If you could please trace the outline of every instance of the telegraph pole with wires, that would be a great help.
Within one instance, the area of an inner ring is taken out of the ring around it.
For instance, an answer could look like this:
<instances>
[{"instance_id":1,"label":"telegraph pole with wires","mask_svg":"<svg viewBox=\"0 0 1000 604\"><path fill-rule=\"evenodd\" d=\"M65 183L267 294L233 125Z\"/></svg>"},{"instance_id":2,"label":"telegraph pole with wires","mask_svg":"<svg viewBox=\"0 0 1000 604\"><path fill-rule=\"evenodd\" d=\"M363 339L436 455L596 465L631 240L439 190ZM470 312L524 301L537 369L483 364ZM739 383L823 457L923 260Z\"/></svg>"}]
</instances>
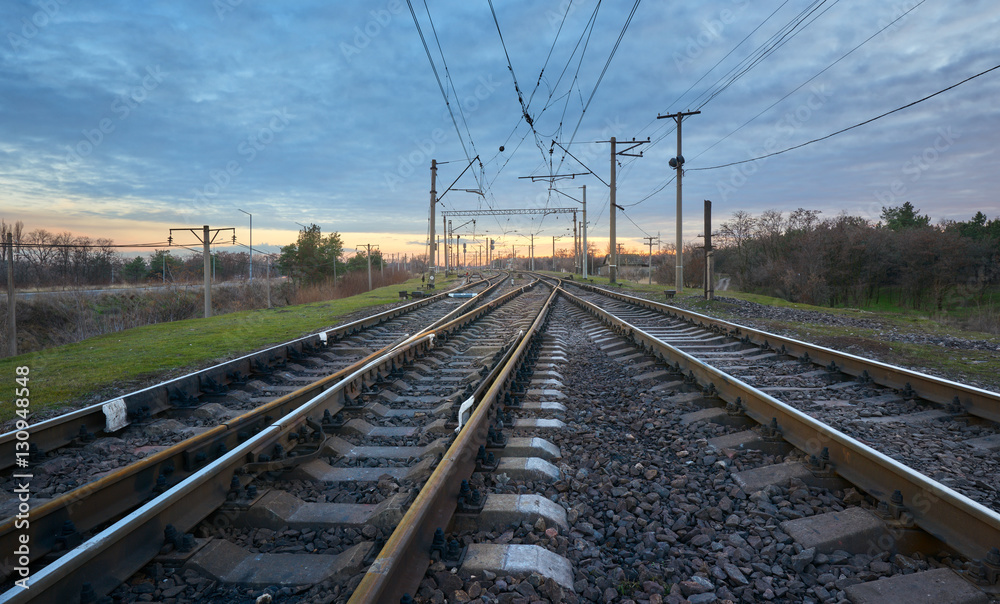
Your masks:
<instances>
[{"instance_id":1,"label":"telegraph pole with wires","mask_svg":"<svg viewBox=\"0 0 1000 604\"><path fill-rule=\"evenodd\" d=\"M616 209L625 210L616 203L616 180L617 156L642 157L642 153L634 154L628 152L643 144L649 143L650 139L643 141L633 139L629 141L622 141L622 145L630 145L621 151L617 150L617 137L611 137L609 141L598 141L610 143L610 181L609 185L610 193L610 249L609 284L616 284L618 258L616 240Z\"/></svg>"},{"instance_id":2,"label":"telegraph pole with wires","mask_svg":"<svg viewBox=\"0 0 1000 604\"><path fill-rule=\"evenodd\" d=\"M435 232L435 207L437 200L436 182L437 170L437 160L432 158L431 163L430 211L429 226L429 242L428 265L429 281L428 288L433 290L435 275L435 253L436 249Z\"/></svg>"},{"instance_id":3,"label":"telegraph pole with wires","mask_svg":"<svg viewBox=\"0 0 1000 604\"><path fill-rule=\"evenodd\" d=\"M669 160L670 167L676 169L676 248L675 252L676 264L675 290L678 295L683 291L683 253L682 230L682 180L684 159L682 153L682 122L684 117L700 114L700 110L691 112L681 112L665 115L658 115L657 119L673 118L677 125L677 156Z\"/></svg>"},{"instance_id":4,"label":"telegraph pole with wires","mask_svg":"<svg viewBox=\"0 0 1000 604\"><path fill-rule=\"evenodd\" d=\"M366 248L366 253L368 274L368 278L369 292L373 289L372 281L371 264L371 256L373 244L364 244L356 247L357 249ZM378 245L374 246L378 252Z\"/></svg>"},{"instance_id":5,"label":"telegraph pole with wires","mask_svg":"<svg viewBox=\"0 0 1000 604\"><path fill-rule=\"evenodd\" d=\"M235 228L224 228L210 229L209 225L204 225L200 231L195 228L173 228L169 230L168 245L172 245L173 235L173 231L187 231L192 233L203 245L204 269L204 318L212 317L211 298L212 265L211 254L211 245L215 240L219 233L223 231L233 231L232 238L234 245L236 241Z\"/></svg>"},{"instance_id":6,"label":"telegraph pole with wires","mask_svg":"<svg viewBox=\"0 0 1000 604\"><path fill-rule=\"evenodd\" d=\"M652 280L652 248L655 242L657 245L659 242L659 236L647 236L642 239L646 240L649 248L648 263L648 274L649 272L648 282L651 286Z\"/></svg>"}]
</instances>

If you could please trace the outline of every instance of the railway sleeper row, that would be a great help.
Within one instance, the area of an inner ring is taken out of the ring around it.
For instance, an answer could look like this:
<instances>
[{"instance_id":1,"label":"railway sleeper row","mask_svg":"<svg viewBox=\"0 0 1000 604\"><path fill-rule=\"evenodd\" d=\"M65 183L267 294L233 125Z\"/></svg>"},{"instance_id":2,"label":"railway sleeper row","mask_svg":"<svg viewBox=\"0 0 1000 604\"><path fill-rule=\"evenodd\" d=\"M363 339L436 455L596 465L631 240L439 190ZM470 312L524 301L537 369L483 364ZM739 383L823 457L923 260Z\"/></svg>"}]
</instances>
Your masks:
<instances>
[{"instance_id":1,"label":"railway sleeper row","mask_svg":"<svg viewBox=\"0 0 1000 604\"><path fill-rule=\"evenodd\" d=\"M288 571L285 581L294 584L311 568L327 574L348 573L369 556L436 460L453 425L447 424L457 402L481 381L511 335L531 298L530 287L513 291L477 310L477 324L467 315L432 339L425 337L405 344L392 360L377 361L378 366L365 371L362 387L348 386L341 396L343 405L327 406L325 414L280 420L284 425L299 424L295 430L279 441L266 444L243 456L242 469L232 473L227 489L214 488L212 495L223 507L193 534L184 534L186 518L162 527L163 557L158 564L170 567L181 561L189 571L198 567L219 584L247 585ZM355 541L351 547L319 559L312 551L307 559L267 558L263 564L248 561L259 558L259 552L249 553L232 542L206 541L201 538L219 526L234 530L260 521L269 526L286 523L304 526L325 517L339 548L346 530ZM317 501L317 489L293 488L301 493L278 492L272 487L258 487L251 477L283 477L292 482L320 484L332 491ZM66 586L59 586L58 593L89 599L89 593L106 593L115 586L113 576L89 582L76 595ZM380 486L393 491L380 501L360 503L354 501ZM390 408L404 396L426 404L406 411ZM385 440L422 439L426 441L393 446ZM214 471L230 452L205 466L204 472ZM438 372L439 377L426 383L424 370ZM421 418L422 425L399 426L400 419L413 424L412 418ZM150 526L143 526L145 536L153 539ZM154 527L161 520L148 513ZM70 582L79 582L79 572Z\"/></svg>"},{"instance_id":2,"label":"railway sleeper row","mask_svg":"<svg viewBox=\"0 0 1000 604\"><path fill-rule=\"evenodd\" d=\"M778 435L768 426L759 424L624 335L612 332L580 309L561 302L544 337L528 383L517 406L505 406L500 416L510 420L511 439L531 439L536 445L515 450L499 448L496 465L480 467L468 487L486 494L479 512L457 513L432 545L432 563L416 591L403 597L402 602L460 601L481 598L491 601L608 601L630 595L641 601L703 602L785 600L824 602L987 602L996 589L998 559L995 550L983 560L969 560L914 525L897 497L880 503ZM630 426L608 425L583 395L588 387L573 384L575 358L584 356L577 334L582 331L590 342L589 354L609 359L627 373L624 380L638 385L639 400L600 401L643 418ZM662 459L637 459L640 455L621 454L612 464L623 476L609 479L602 528L583 519L595 515L589 497L598 493L582 484L601 467L578 465L580 450L603 438L602 426L628 446L670 426L673 434L695 433L682 440L660 440ZM690 505L688 466L707 467L718 493L711 504ZM697 565L667 569L656 567L680 549L689 548ZM617 557L617 569L594 571L596 559ZM661 501L681 500L675 514L664 513ZM641 542L629 555L632 541Z\"/></svg>"}]
</instances>

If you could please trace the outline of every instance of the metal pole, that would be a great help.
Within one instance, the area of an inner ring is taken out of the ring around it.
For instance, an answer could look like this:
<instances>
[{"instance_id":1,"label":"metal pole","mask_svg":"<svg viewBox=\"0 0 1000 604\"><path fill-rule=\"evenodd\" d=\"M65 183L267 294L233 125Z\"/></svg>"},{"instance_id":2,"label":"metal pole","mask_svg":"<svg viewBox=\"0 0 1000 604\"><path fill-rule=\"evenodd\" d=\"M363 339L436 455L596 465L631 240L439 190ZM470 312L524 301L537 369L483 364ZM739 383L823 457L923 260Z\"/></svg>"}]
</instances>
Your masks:
<instances>
[{"instance_id":1,"label":"metal pole","mask_svg":"<svg viewBox=\"0 0 1000 604\"><path fill-rule=\"evenodd\" d=\"M271 280L270 275L271 259L270 254L267 258L267 308L271 308Z\"/></svg>"},{"instance_id":2,"label":"metal pole","mask_svg":"<svg viewBox=\"0 0 1000 604\"><path fill-rule=\"evenodd\" d=\"M372 289L371 261L370 244L368 244L366 258L367 258L368 278L369 291L373 290Z\"/></svg>"},{"instance_id":3,"label":"metal pole","mask_svg":"<svg viewBox=\"0 0 1000 604\"><path fill-rule=\"evenodd\" d=\"M448 224L447 218L443 214L442 219L442 236L444 237L442 253L444 260L445 274L447 275L450 269L449 253Z\"/></svg>"},{"instance_id":4,"label":"metal pole","mask_svg":"<svg viewBox=\"0 0 1000 604\"><path fill-rule=\"evenodd\" d=\"M203 245L204 267L204 315L206 319L212 316L211 300L212 258L211 260L210 245L211 242L209 230L209 225L203 225Z\"/></svg>"},{"instance_id":5,"label":"metal pole","mask_svg":"<svg viewBox=\"0 0 1000 604\"><path fill-rule=\"evenodd\" d=\"M675 288L678 295L683 291L683 253L682 230L682 179L683 171L681 161L678 159L676 170L676 239L675 243L676 247L675 252ZM683 157L681 150L681 128L683 117L678 115L676 120L677 124L677 158Z\"/></svg>"},{"instance_id":6,"label":"metal pole","mask_svg":"<svg viewBox=\"0 0 1000 604\"><path fill-rule=\"evenodd\" d=\"M582 222L582 234L583 256L583 270L582 274L584 279L588 278L589 251L587 241L587 216L586 193L586 185L582 185L582 202L583 207Z\"/></svg>"},{"instance_id":7,"label":"metal pole","mask_svg":"<svg viewBox=\"0 0 1000 604\"><path fill-rule=\"evenodd\" d=\"M530 235L530 270L535 271L534 258L534 243L533 239L534 235L532 232Z\"/></svg>"},{"instance_id":8,"label":"metal pole","mask_svg":"<svg viewBox=\"0 0 1000 604\"><path fill-rule=\"evenodd\" d=\"M552 236L552 271L554 272L556 269L556 263L555 244L556 236Z\"/></svg>"},{"instance_id":9,"label":"metal pole","mask_svg":"<svg viewBox=\"0 0 1000 604\"><path fill-rule=\"evenodd\" d=\"M8 321L8 326L9 356L17 356L18 352L17 347L16 312L16 298L14 284L14 269L13 258L14 254L13 237L12 233L8 231L6 239L7 289Z\"/></svg>"},{"instance_id":10,"label":"metal pole","mask_svg":"<svg viewBox=\"0 0 1000 604\"><path fill-rule=\"evenodd\" d=\"M428 269L429 275L429 283L434 284L435 264L435 253L437 247L435 237L435 216L436 194L436 180L437 166L436 159L432 159L431 164L430 217L429 252L428 256L429 260L429 265Z\"/></svg>"},{"instance_id":11,"label":"metal pole","mask_svg":"<svg viewBox=\"0 0 1000 604\"><path fill-rule=\"evenodd\" d=\"M611 155L610 156L610 223L609 284L615 284L617 275L617 257L616 234L616 137L611 137L610 142Z\"/></svg>"},{"instance_id":12,"label":"metal pole","mask_svg":"<svg viewBox=\"0 0 1000 604\"><path fill-rule=\"evenodd\" d=\"M648 284L651 285L652 279L651 281L652 273L652 250L653 238L649 236L649 244L648 267Z\"/></svg>"},{"instance_id":13,"label":"metal pole","mask_svg":"<svg viewBox=\"0 0 1000 604\"><path fill-rule=\"evenodd\" d=\"M712 201L708 200L704 200L704 206L705 234L704 238L705 242L705 296L706 300L712 300L714 297L714 273L712 264L714 260L714 251L712 245L711 233L712 229L711 212Z\"/></svg>"},{"instance_id":14,"label":"metal pole","mask_svg":"<svg viewBox=\"0 0 1000 604\"><path fill-rule=\"evenodd\" d=\"M573 272L575 273L580 271L580 230L576 223L576 212L573 212Z\"/></svg>"}]
</instances>

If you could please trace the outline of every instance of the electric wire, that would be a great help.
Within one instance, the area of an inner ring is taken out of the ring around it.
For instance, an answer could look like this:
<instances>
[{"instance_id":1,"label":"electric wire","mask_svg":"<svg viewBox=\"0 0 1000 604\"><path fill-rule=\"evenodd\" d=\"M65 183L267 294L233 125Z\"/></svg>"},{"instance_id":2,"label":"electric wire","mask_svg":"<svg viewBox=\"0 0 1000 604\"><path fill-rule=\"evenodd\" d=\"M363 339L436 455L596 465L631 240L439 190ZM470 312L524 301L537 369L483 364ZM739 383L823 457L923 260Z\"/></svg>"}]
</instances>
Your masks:
<instances>
[{"instance_id":1,"label":"electric wire","mask_svg":"<svg viewBox=\"0 0 1000 604\"><path fill-rule=\"evenodd\" d=\"M912 102L853 125L819 138L813 139L785 149L749 159L713 166L698 168L687 168L693 171L717 169L751 162L782 154L832 137L870 123L923 102L968 82L1000 68L999 64L958 82L950 86Z\"/></svg>"},{"instance_id":2,"label":"electric wire","mask_svg":"<svg viewBox=\"0 0 1000 604\"><path fill-rule=\"evenodd\" d=\"M923 4L927 0L920 0L919 2L892 21L877 31L824 68L773 103L742 124L737 128L701 152L692 159L696 159L733 135L757 119L762 115L814 80L883 32L894 25L898 21Z\"/></svg>"}]
</instances>

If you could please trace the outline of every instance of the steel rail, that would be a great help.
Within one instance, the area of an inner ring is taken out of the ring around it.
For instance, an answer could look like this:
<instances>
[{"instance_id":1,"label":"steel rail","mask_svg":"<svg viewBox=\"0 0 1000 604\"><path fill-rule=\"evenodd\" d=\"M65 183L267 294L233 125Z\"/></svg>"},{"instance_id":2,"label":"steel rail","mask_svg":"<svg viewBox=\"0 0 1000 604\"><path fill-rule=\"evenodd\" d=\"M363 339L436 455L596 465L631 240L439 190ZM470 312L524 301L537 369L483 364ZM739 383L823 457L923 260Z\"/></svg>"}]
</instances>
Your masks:
<instances>
[{"instance_id":1,"label":"steel rail","mask_svg":"<svg viewBox=\"0 0 1000 604\"><path fill-rule=\"evenodd\" d=\"M256 362L270 363L274 360L287 360L292 349L296 352L342 338L446 298L449 291L466 289L480 285L484 280L462 286L343 325L305 336L200 370L106 401L94 404L51 419L29 425L26 429L29 434L29 441L43 453L67 445L79 437L81 426L91 433L104 432L107 426L106 408L124 403L130 417L138 417L154 415L170 407L170 395L175 389L193 397L201 392L202 386L212 381L219 385L232 382L229 376L237 372L250 375ZM0 434L0 470L11 468L16 462L17 429Z\"/></svg>"},{"instance_id":2,"label":"steel rail","mask_svg":"<svg viewBox=\"0 0 1000 604\"><path fill-rule=\"evenodd\" d=\"M27 589L15 587L0 595L0 603L45 602L77 602L83 583L88 582L99 596L110 592L159 553L164 541L164 530L168 524L185 533L226 502L231 477L245 476L243 469L280 445L286 450L292 450L297 442L292 436L304 428L310 416L319 416L332 405L343 401L348 389L359 389L359 383L370 384L388 375L396 364L409 360L433 346L434 334L427 335L398 347L352 372L331 388L319 394L291 413L270 424L257 434L162 494L30 576Z\"/></svg>"},{"instance_id":3,"label":"steel rail","mask_svg":"<svg viewBox=\"0 0 1000 604\"><path fill-rule=\"evenodd\" d=\"M71 521L76 535L89 531L133 509L154 494L160 475L174 483L179 482L225 452L235 447L270 423L269 418L284 416L297 407L400 344L390 344L343 369L247 412L228 420L217 426L32 508L30 525L20 529L15 515L0 523L0 549L6 557L12 556L22 535L26 535L32 545L28 557L33 561L63 547L67 540L75 537L62 532L66 521ZM460 317L440 324L453 315L454 310L407 340L415 340L428 332L440 337L466 322ZM468 302L476 302L504 282L500 280ZM8 559L0 569L0 573L5 579L14 567ZM362 391L356 387L349 390L348 398L356 398ZM338 402L328 409L334 415L344 407ZM477 310L467 314L477 317L487 310ZM504 302L514 296L503 296ZM516 295L523 289L509 292ZM466 303L455 310L468 307Z\"/></svg>"},{"instance_id":4,"label":"steel rail","mask_svg":"<svg viewBox=\"0 0 1000 604\"><path fill-rule=\"evenodd\" d=\"M785 354L807 359L816 364L828 366L833 363L838 371L854 376L863 376L866 372L873 382L890 388L912 392L921 398L943 405L951 405L958 401L968 414L1000 423L1000 394L874 360L862 358L854 355L757 329L747 327L672 306L603 289L587 284L572 283L578 287L594 291L603 295L698 324L703 327L725 332L732 337L747 337L754 344L777 351L783 348Z\"/></svg>"},{"instance_id":5,"label":"steel rail","mask_svg":"<svg viewBox=\"0 0 1000 604\"><path fill-rule=\"evenodd\" d=\"M392 534L349 600L349 604L380 602L398 602L404 593L414 593L425 573L430 557L430 548L436 527L446 527L457 506L461 480L473 475L479 446L486 443L488 431L488 420L499 395L510 386L513 373L521 363L530 341L540 333L556 293L554 287L531 326L513 347L484 394L479 398L468 422L457 436Z\"/></svg>"},{"instance_id":6,"label":"steel rail","mask_svg":"<svg viewBox=\"0 0 1000 604\"><path fill-rule=\"evenodd\" d=\"M705 387L714 386L715 394L731 404L739 399L745 407L745 414L765 426L775 421L782 438L806 453L817 455L828 448L832 468L836 473L881 501L888 502L893 492L898 489L903 497L903 505L915 524L928 533L972 560L984 560L988 552L1000 542L1000 514L902 464L828 425L822 423L796 409L664 342L593 304L559 288L561 292L571 301L593 314L618 333L630 339L645 350L675 364L675 368L692 376Z\"/></svg>"}]
</instances>

